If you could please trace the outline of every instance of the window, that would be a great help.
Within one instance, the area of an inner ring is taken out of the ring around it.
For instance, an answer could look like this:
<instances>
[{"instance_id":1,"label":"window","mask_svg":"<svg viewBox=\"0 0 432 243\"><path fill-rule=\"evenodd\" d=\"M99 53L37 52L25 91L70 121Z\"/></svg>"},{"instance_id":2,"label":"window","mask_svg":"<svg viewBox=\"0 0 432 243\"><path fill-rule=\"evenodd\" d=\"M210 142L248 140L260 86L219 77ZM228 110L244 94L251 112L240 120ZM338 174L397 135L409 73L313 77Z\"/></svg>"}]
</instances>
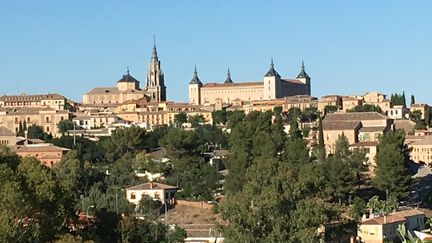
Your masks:
<instances>
[{"instance_id":1,"label":"window","mask_svg":"<svg viewBox=\"0 0 432 243\"><path fill-rule=\"evenodd\" d=\"M136 199L136 195L135 192L132 192L130 195L130 199Z\"/></svg>"},{"instance_id":2,"label":"window","mask_svg":"<svg viewBox=\"0 0 432 243\"><path fill-rule=\"evenodd\" d=\"M155 192L154 195L155 200L156 199L160 199L160 195L159 192Z\"/></svg>"}]
</instances>

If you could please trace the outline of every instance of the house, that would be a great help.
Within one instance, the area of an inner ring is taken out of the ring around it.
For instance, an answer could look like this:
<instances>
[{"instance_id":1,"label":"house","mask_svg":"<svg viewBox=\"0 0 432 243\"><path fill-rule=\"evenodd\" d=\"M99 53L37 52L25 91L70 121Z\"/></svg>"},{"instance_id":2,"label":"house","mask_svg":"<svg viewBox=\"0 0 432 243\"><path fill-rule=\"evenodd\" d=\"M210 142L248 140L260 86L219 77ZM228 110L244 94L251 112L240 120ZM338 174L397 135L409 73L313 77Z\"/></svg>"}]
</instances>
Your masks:
<instances>
[{"instance_id":1,"label":"house","mask_svg":"<svg viewBox=\"0 0 432 243\"><path fill-rule=\"evenodd\" d=\"M177 191L177 187L165 184L154 182L148 182L146 183L127 188L126 189L126 199L131 203L138 205L143 196L146 195L154 199L154 200L158 200L164 203L174 204L175 200L174 196Z\"/></svg>"},{"instance_id":2,"label":"house","mask_svg":"<svg viewBox=\"0 0 432 243\"><path fill-rule=\"evenodd\" d=\"M423 230L425 227L425 214L417 209L410 209L392 213L387 215L377 217L373 217L366 219L359 223L357 235L360 241L364 243L381 243L389 241L398 239L397 230L398 226L405 223L406 229L409 230Z\"/></svg>"},{"instance_id":3,"label":"house","mask_svg":"<svg viewBox=\"0 0 432 243\"><path fill-rule=\"evenodd\" d=\"M17 138L15 133L3 126L0 126L0 145L13 146L17 143Z\"/></svg>"},{"instance_id":4,"label":"house","mask_svg":"<svg viewBox=\"0 0 432 243\"><path fill-rule=\"evenodd\" d=\"M16 153L21 156L26 157L34 157L39 160L43 164L48 167L53 168L54 164L60 161L63 155L67 153L70 149L59 147L49 143L42 143L38 144L28 144L22 146L18 145L14 148Z\"/></svg>"},{"instance_id":5,"label":"house","mask_svg":"<svg viewBox=\"0 0 432 243\"><path fill-rule=\"evenodd\" d=\"M353 112L347 113L337 112L339 113L327 114L322 122L323 126L324 140L327 152L333 152L336 141L340 135L344 134L348 139L350 145L358 142L369 142L378 141L379 136L385 133L385 132L393 129L393 120L386 116L377 112Z\"/></svg>"},{"instance_id":6,"label":"house","mask_svg":"<svg viewBox=\"0 0 432 243\"><path fill-rule=\"evenodd\" d=\"M378 149L378 141L369 141L367 142L358 142L351 145L350 146L351 149L358 149L363 152L365 153L365 157L367 165L374 167L376 167L376 164L375 157L377 153Z\"/></svg>"}]
</instances>

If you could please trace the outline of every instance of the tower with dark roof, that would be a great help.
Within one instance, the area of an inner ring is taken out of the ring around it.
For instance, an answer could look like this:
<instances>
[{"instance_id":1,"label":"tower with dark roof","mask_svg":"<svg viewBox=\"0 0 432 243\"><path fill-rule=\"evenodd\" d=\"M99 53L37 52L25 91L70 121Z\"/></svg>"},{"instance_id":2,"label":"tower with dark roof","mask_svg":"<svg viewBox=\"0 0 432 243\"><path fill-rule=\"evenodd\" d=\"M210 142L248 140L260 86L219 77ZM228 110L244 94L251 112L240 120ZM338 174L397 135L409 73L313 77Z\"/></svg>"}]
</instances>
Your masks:
<instances>
[{"instance_id":1,"label":"tower with dark roof","mask_svg":"<svg viewBox=\"0 0 432 243\"><path fill-rule=\"evenodd\" d=\"M192 79L189 83L189 103L198 105L201 104L201 89L202 85L203 85L198 76L196 66L195 66Z\"/></svg>"},{"instance_id":2,"label":"tower with dark roof","mask_svg":"<svg viewBox=\"0 0 432 243\"><path fill-rule=\"evenodd\" d=\"M278 92L281 88L281 77L274 67L273 59L272 57L270 65L270 69L268 71L264 76L263 93L263 99L267 100L268 99L274 99L278 97Z\"/></svg>"},{"instance_id":3,"label":"tower with dark roof","mask_svg":"<svg viewBox=\"0 0 432 243\"><path fill-rule=\"evenodd\" d=\"M234 83L232 79L231 80L231 76L229 68L228 67L227 76L227 77L225 81L223 82L226 84Z\"/></svg>"},{"instance_id":4,"label":"tower with dark roof","mask_svg":"<svg viewBox=\"0 0 432 243\"><path fill-rule=\"evenodd\" d=\"M134 77L130 75L129 69L128 67L127 72L125 75L123 75L121 79L117 81L117 87L119 91L134 90L139 90L139 81L134 78Z\"/></svg>"},{"instance_id":5,"label":"tower with dark roof","mask_svg":"<svg viewBox=\"0 0 432 243\"><path fill-rule=\"evenodd\" d=\"M301 82L306 85L306 91L307 95L311 95L311 80L310 76L306 73L303 59L302 61L300 73L297 75L296 79L300 81Z\"/></svg>"},{"instance_id":6,"label":"tower with dark roof","mask_svg":"<svg viewBox=\"0 0 432 243\"><path fill-rule=\"evenodd\" d=\"M157 52L156 46L154 43L150 64L149 62L148 70L146 78L146 85L144 89L144 90L148 92L151 100L157 102L166 101L166 87L164 83L164 74L163 74Z\"/></svg>"}]
</instances>

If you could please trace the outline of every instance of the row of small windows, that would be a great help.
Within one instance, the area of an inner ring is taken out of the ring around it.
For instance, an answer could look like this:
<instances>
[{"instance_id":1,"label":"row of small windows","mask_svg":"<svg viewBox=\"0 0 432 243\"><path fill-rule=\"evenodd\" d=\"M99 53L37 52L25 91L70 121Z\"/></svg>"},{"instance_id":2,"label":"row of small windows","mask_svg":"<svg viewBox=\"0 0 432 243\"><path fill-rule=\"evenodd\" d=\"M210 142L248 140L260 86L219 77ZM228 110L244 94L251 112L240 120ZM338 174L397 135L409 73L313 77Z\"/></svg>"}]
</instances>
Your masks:
<instances>
[{"instance_id":1,"label":"row of small windows","mask_svg":"<svg viewBox=\"0 0 432 243\"><path fill-rule=\"evenodd\" d=\"M225 90L209 91L203 91L203 94L213 94L230 93L255 93L262 92L262 90L260 89L254 89L252 90Z\"/></svg>"},{"instance_id":2,"label":"row of small windows","mask_svg":"<svg viewBox=\"0 0 432 243\"><path fill-rule=\"evenodd\" d=\"M9 140L0 140L0 144L3 145L8 145L9 144Z\"/></svg>"},{"instance_id":3,"label":"row of small windows","mask_svg":"<svg viewBox=\"0 0 432 243\"><path fill-rule=\"evenodd\" d=\"M428 147L430 148L413 148L413 151L416 152L431 152L432 150L432 148Z\"/></svg>"}]
</instances>

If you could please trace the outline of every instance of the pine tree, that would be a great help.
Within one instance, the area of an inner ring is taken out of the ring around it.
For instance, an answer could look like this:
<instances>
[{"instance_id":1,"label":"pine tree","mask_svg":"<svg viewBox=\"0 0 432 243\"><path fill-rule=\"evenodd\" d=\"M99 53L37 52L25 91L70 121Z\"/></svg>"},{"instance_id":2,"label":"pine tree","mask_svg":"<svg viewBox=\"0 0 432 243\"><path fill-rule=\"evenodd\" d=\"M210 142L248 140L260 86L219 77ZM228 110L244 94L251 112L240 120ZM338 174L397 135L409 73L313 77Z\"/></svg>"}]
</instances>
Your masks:
<instances>
[{"instance_id":1,"label":"pine tree","mask_svg":"<svg viewBox=\"0 0 432 243\"><path fill-rule=\"evenodd\" d=\"M404 135L399 131L391 131L381 137L378 147L378 152L376 156L376 160L377 166L375 171L376 175L373 180L373 186L384 194L388 194L388 196L392 196L399 199L406 197L408 195L408 191L410 184L410 176L407 170L409 159L409 150L406 144L404 144Z\"/></svg>"},{"instance_id":2,"label":"pine tree","mask_svg":"<svg viewBox=\"0 0 432 243\"><path fill-rule=\"evenodd\" d=\"M402 101L403 107L406 107L406 101L405 92L403 91L402 97Z\"/></svg>"}]
</instances>

